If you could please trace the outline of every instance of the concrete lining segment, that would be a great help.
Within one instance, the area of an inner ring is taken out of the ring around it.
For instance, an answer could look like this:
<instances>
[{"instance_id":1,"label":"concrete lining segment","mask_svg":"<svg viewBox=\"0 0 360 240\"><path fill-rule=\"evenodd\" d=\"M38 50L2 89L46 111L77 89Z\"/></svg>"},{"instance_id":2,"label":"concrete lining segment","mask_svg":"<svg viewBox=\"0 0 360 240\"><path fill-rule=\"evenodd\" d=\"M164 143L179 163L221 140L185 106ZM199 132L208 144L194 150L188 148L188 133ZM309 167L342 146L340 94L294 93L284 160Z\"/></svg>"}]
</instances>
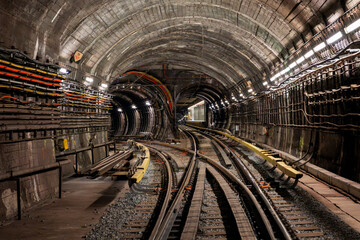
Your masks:
<instances>
[{"instance_id":1,"label":"concrete lining segment","mask_svg":"<svg viewBox=\"0 0 360 240\"><path fill-rule=\"evenodd\" d=\"M277 61L277 57L284 47L290 45L291 42L299 40L298 32L303 29L303 25L289 23L285 18L291 9L286 8L292 3L281 3L276 7L276 3L270 2L246 0L241 1L229 0L222 1L204 0L160 1L156 0L152 1L112 1L88 0L76 5L67 0L63 0L54 4L42 3L34 16L18 17L32 23L37 29L45 33L40 32L39 36L35 36L41 44L38 50L44 55L61 49L65 61L77 49L85 52L84 61L93 69L92 73L103 76L103 70L108 73L113 71L103 65L114 62L114 57L108 61L106 52L115 51L115 55L121 55L138 46L136 41L128 41L134 38L139 39L148 34L155 38L161 37L161 30L169 26L191 24L195 26L206 26L220 39L226 33L234 36L228 40L220 40L224 43L239 43L241 40L249 53L243 53L255 62L252 71L262 72L259 66L269 66L273 61ZM307 4L301 7L301 12L307 12L311 16L316 15L317 11L311 12ZM227 60L230 66L236 65L240 61L244 63L248 61L238 59L238 60ZM119 49L113 47L119 39L123 39ZM228 49L225 55L232 52ZM133 47L129 47L132 43L136 43ZM252 55L258 58L253 60ZM30 42L35 42L32 38Z\"/></svg>"},{"instance_id":2,"label":"concrete lining segment","mask_svg":"<svg viewBox=\"0 0 360 240\"><path fill-rule=\"evenodd\" d=\"M196 44L199 45L204 46L205 51L211 51L212 54L217 55L221 54L225 56L233 56L231 62L236 64L239 59L247 62L251 62L251 68L256 74L263 69L268 69L264 58L260 58L250 53L243 45L237 44L230 44L231 40L230 38L226 39L226 36L223 36L224 40L219 40L216 35L210 37L207 35L201 35L201 33L197 33L194 29L189 29L187 28L182 31L176 30L170 33L166 33L154 39L149 39L145 41L145 38L141 38L143 41L137 41L138 43L131 48L129 48L120 56L116 58L110 65L106 65L109 70L115 66L120 65L117 63L131 56L131 55L138 54L141 50L153 47L156 47L156 43L167 43L171 46L173 45L170 41L174 42L175 41L179 43L178 45L182 48L192 48L192 44L198 43ZM111 52L109 55L113 56ZM184 30L187 33L183 33Z\"/></svg>"},{"instance_id":3,"label":"concrete lining segment","mask_svg":"<svg viewBox=\"0 0 360 240\"><path fill-rule=\"evenodd\" d=\"M45 50L58 46L55 40L59 39L63 44L67 36L73 35L70 40L83 44L88 45L93 40L98 37L107 29L125 17L130 17L140 16L134 23L128 26L124 26L124 30L128 30L134 27L141 26L141 23L147 22L156 21L158 15L165 17L177 16L194 15L198 12L204 16L212 16L216 18L220 18L232 23L234 29L243 26L242 22L246 22L248 27L253 31L259 26L268 31L272 35L279 40L286 39L286 42L281 45L286 46L290 42L296 40L296 35L288 33L302 32L298 30L303 30L303 25L288 23L286 17L291 9L287 9L294 2L279 3L271 1L234 1L230 0L220 1L172 1L160 2L163 6L161 10L157 9L153 10L154 6L159 5L159 1L104 1L94 0L84 1L80 4L73 5L72 1L64 0L53 4L41 3L41 6L31 6L26 5L29 11L24 13L24 16L13 14L17 18L30 22L38 29L44 29L45 35L40 34L39 41L43 43L42 36L45 44L47 38L52 43L48 46L40 47L39 51L45 54ZM311 2L301 7L301 13L308 13L309 18L317 13L317 9L321 5L316 5L313 11L309 11ZM110 46L109 41L113 41L122 36L120 31L120 34L108 35L109 39L100 45ZM62 3L66 3L57 17L51 24L48 23L57 13L64 4ZM75 45L63 50L69 54L75 49ZM266 41L268 41L268 34L260 34L266 37ZM31 16L27 13L30 12L35 15ZM95 63L95 58L90 62ZM36 7L37 11L31 9ZM87 42L88 35L90 42ZM187 4L192 7L186 7ZM93 50L99 49L94 47Z\"/></svg>"},{"instance_id":4,"label":"concrete lining segment","mask_svg":"<svg viewBox=\"0 0 360 240\"><path fill-rule=\"evenodd\" d=\"M243 44L246 43L251 46L247 49L254 54L260 56L264 52L268 53L266 55L272 54L271 58L275 59L279 52L271 49L271 45L267 46L262 40L250 33L245 32L240 29L234 28L229 22L223 22L219 20L214 18L196 17L189 17L185 18L173 17L175 18L162 20L148 24L146 26L134 29L126 35L118 38L116 42L111 42L109 45L109 39L105 39L98 44L91 52L95 57L97 62L101 61L104 57L112 51L115 47L119 46L120 50L117 50L117 52L124 52L120 49L127 49L129 45L137 41L128 41L132 38L137 40L141 39L149 33L161 31L165 28L171 26L177 25L181 26L185 24L191 25L195 26L201 24L206 28L210 29L214 29L214 26L221 26L221 30L217 30L219 34L218 38L220 39L225 32L229 33L235 37L229 42L239 42ZM264 49L260 52L253 51L257 48ZM92 68L96 67L99 63L96 63ZM112 47L106 47L110 45ZM253 50L252 47L256 47ZM215 32L215 30L211 31Z\"/></svg>"},{"instance_id":5,"label":"concrete lining segment","mask_svg":"<svg viewBox=\"0 0 360 240\"><path fill-rule=\"evenodd\" d=\"M225 79L230 78L231 78L227 73L223 75L222 75L216 71L212 65L205 65L205 63L199 63L199 59L190 59L183 56L178 56L176 60L167 60L168 64L172 64L180 66L188 67L191 70L195 70L205 72L207 72L209 76L215 79L222 80L221 83L224 84L227 80ZM163 63L164 62L159 60L169 59L164 56L161 56L164 58L160 59L158 54L157 56L148 58L144 60L141 60L141 58L133 60L134 64L136 62L139 64L134 66L139 66L151 64L154 65ZM122 66L124 67L124 68L133 66L130 64ZM136 61L142 61L140 62Z\"/></svg>"},{"instance_id":6,"label":"concrete lining segment","mask_svg":"<svg viewBox=\"0 0 360 240\"><path fill-rule=\"evenodd\" d=\"M97 11L97 15L103 15L107 17L107 24L109 27L103 31L102 35L106 34L111 31L119 25L122 25L120 21L125 21L130 18L133 19L138 19L148 21L145 16L138 16L145 12L146 16L153 15L161 15L157 17L168 17L172 15L180 16L179 15L188 13L193 16L195 15L191 11L198 13L214 15L217 14L221 17L230 20L229 17L233 15L237 15L236 19L232 19L236 25L239 25L239 16L242 21L249 22L251 23L248 25L257 25L264 29L271 29L275 31L270 33L275 39L277 35L287 36L286 32L279 34L279 31L291 31L291 26L286 26L286 22L281 20L281 17L277 16L275 11L271 12L271 10L264 8L258 3L250 2L254 5L257 4L257 7L263 10L262 14L263 18L256 17L256 21L247 11L242 11L238 12L234 7L218 4L202 2L186 1L177 1L169 4L164 7L164 4L158 4L158 2L152 3L148 1L139 6L140 11L135 8L128 11L126 16L116 14L116 11L110 11L113 9L121 9L129 3L120 3L122 6L108 6L108 8L102 8ZM99 21L99 19L90 15L88 20L84 22L85 27L87 21L92 21L92 19ZM84 51L86 52L100 36L97 36ZM77 27L76 32L70 33L72 35L79 31L81 27ZM110 18L120 19L114 23ZM153 9L162 8L162 11L153 11ZM279 25L284 26L278 30ZM272 28L273 25L276 25L276 28ZM193 8L189 8L189 6L194 6ZM272 25L266 25L266 22ZM104 25L99 23L100 27ZM105 17L100 20L104 21ZM283 37L279 37L279 39L283 39ZM275 21L268 21L271 19ZM139 21L136 22L140 25ZM111 12L113 14L107 14ZM150 21L154 21L152 18ZM224 12L224 14L220 13Z\"/></svg>"},{"instance_id":7,"label":"concrete lining segment","mask_svg":"<svg viewBox=\"0 0 360 240\"><path fill-rule=\"evenodd\" d=\"M182 48L192 48L192 45L196 43L202 45L204 40L204 49L217 56L222 53L226 57L230 57L230 62L240 66L242 71L249 71L253 74L256 74L260 71L267 70L267 64L264 59L254 55L246 50L245 46L238 44L228 44L232 41L230 38L226 40L226 36L223 36L224 40L219 40L216 35L212 36L208 36L210 33L204 36L200 33L195 31L195 29L184 29L185 33L182 31L174 29L174 31L167 33L167 32L155 39L148 39L148 37L144 37L134 45L119 56L110 53L112 62L106 65L104 60L99 66L98 69L105 75L117 66L121 66L120 62L132 57L148 48L155 47L158 42L161 43L166 41L171 47L174 41ZM249 70L247 68L241 67L240 62L250 62ZM185 35L187 39L182 39ZM104 70L100 70L101 66Z\"/></svg>"},{"instance_id":8,"label":"concrete lining segment","mask_svg":"<svg viewBox=\"0 0 360 240\"><path fill-rule=\"evenodd\" d=\"M191 63L190 59L194 61L199 63L200 65L207 66L219 72L220 76L224 76L224 81L221 83L230 87L243 79L247 76L246 74L242 75L239 71L232 66L227 64L228 63L220 58L217 58L210 54L203 54L203 56L197 56L194 51L189 49L185 51L182 49L177 49L175 48L169 49L165 47L164 49L159 49L155 52L150 50L139 55L136 59L140 59L137 61L142 66L144 61L148 58L153 57L157 62L157 59L170 59L176 56L178 62L181 59L189 64ZM117 73L119 71L115 71L113 74ZM195 67L193 70L197 70ZM116 75L112 76L116 78ZM222 66L222 68L219 67Z\"/></svg>"},{"instance_id":9,"label":"concrete lining segment","mask_svg":"<svg viewBox=\"0 0 360 240\"><path fill-rule=\"evenodd\" d=\"M105 44L105 43L104 42L104 44Z\"/></svg>"},{"instance_id":10,"label":"concrete lining segment","mask_svg":"<svg viewBox=\"0 0 360 240\"><path fill-rule=\"evenodd\" d=\"M228 64L227 65L231 66L231 63L234 63L238 60L232 60L224 63ZM235 79L239 78L239 75L237 74L235 74L234 77L231 78ZM122 66L126 65L127 64L123 63L121 64L119 65ZM218 69L222 69L222 67L217 67ZM145 57L141 57L142 61L144 58ZM130 68L134 66L132 65L130 65ZM112 69L110 72L111 72L114 70ZM104 59L104 63L105 65L105 61ZM114 59L110 60L113 61L113 60ZM130 60L126 61L127 62ZM116 66L118 65L117 63ZM202 60L204 60L203 58ZM248 62L247 60L246 62ZM98 70L97 72L99 72ZM105 74L104 72L103 74ZM222 74L221 72L220 74ZM106 61L107 63L107 60Z\"/></svg>"}]
</instances>

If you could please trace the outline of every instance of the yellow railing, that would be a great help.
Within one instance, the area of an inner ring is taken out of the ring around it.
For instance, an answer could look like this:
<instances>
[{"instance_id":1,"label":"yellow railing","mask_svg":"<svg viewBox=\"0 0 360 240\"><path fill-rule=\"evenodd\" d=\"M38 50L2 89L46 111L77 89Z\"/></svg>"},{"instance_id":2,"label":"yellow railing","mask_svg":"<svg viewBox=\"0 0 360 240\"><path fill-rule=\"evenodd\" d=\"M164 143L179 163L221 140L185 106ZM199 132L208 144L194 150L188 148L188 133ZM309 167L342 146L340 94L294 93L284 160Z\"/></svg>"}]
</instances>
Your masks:
<instances>
[{"instance_id":1,"label":"yellow railing","mask_svg":"<svg viewBox=\"0 0 360 240\"><path fill-rule=\"evenodd\" d=\"M199 129L209 131L222 135L231 139L241 144L252 151L253 151L259 155L283 173L292 178L298 179L302 177L304 175L303 174L285 163L282 158L275 157L268 153L270 151L262 149L248 142L224 132L200 127L189 125L190 126Z\"/></svg>"}]
</instances>

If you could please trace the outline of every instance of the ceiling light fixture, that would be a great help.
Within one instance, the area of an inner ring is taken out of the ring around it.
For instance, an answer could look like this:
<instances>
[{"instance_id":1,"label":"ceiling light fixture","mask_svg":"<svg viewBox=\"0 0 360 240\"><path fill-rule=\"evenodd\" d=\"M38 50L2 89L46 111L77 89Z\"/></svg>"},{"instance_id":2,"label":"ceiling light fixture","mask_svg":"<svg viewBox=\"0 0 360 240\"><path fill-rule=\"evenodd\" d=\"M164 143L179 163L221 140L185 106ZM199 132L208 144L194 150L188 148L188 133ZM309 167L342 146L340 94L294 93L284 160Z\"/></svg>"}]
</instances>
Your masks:
<instances>
[{"instance_id":1,"label":"ceiling light fixture","mask_svg":"<svg viewBox=\"0 0 360 240\"><path fill-rule=\"evenodd\" d=\"M288 66L287 68L286 68L279 73L282 75L283 75L291 70L290 69Z\"/></svg>"},{"instance_id":2,"label":"ceiling light fixture","mask_svg":"<svg viewBox=\"0 0 360 240\"><path fill-rule=\"evenodd\" d=\"M357 20L344 29L346 33L349 33L355 30L360 27L360 19Z\"/></svg>"},{"instance_id":3,"label":"ceiling light fixture","mask_svg":"<svg viewBox=\"0 0 360 240\"><path fill-rule=\"evenodd\" d=\"M321 50L326 47L326 46L324 42L321 42L321 43L314 47L314 52L317 52Z\"/></svg>"},{"instance_id":4,"label":"ceiling light fixture","mask_svg":"<svg viewBox=\"0 0 360 240\"><path fill-rule=\"evenodd\" d=\"M327 39L327 43L330 44L331 44L337 41L343 37L341 36L343 36L341 32L340 31L338 32L330 37L331 38Z\"/></svg>"},{"instance_id":5,"label":"ceiling light fixture","mask_svg":"<svg viewBox=\"0 0 360 240\"><path fill-rule=\"evenodd\" d=\"M307 52L304 56L306 59L309 58L314 55L314 51L312 50L311 50Z\"/></svg>"},{"instance_id":6,"label":"ceiling light fixture","mask_svg":"<svg viewBox=\"0 0 360 240\"><path fill-rule=\"evenodd\" d=\"M85 80L90 83L92 83L94 79L90 77L86 77Z\"/></svg>"},{"instance_id":7,"label":"ceiling light fixture","mask_svg":"<svg viewBox=\"0 0 360 240\"><path fill-rule=\"evenodd\" d=\"M296 60L297 65L298 64L302 63L305 59L306 58L302 56L301 58L300 56L300 58Z\"/></svg>"},{"instance_id":8,"label":"ceiling light fixture","mask_svg":"<svg viewBox=\"0 0 360 240\"><path fill-rule=\"evenodd\" d=\"M275 78L277 78L282 74L278 73L276 74L271 78L270 77L270 81L273 81L277 79Z\"/></svg>"},{"instance_id":9,"label":"ceiling light fixture","mask_svg":"<svg viewBox=\"0 0 360 240\"><path fill-rule=\"evenodd\" d=\"M296 63L294 61L293 63L289 65L290 70L291 69L295 67L296 65Z\"/></svg>"},{"instance_id":10,"label":"ceiling light fixture","mask_svg":"<svg viewBox=\"0 0 360 240\"><path fill-rule=\"evenodd\" d=\"M60 68L59 71L61 74L67 74L70 72L65 68Z\"/></svg>"}]
</instances>

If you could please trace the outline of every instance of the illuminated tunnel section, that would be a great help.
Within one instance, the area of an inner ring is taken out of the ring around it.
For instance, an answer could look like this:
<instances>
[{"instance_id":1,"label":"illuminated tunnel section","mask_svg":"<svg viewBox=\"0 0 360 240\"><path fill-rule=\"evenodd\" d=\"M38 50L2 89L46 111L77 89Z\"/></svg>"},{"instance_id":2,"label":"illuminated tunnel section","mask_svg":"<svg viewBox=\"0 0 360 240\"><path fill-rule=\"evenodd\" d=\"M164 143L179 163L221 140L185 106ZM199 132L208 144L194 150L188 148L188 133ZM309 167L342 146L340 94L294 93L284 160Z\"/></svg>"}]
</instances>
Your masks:
<instances>
[{"instance_id":1,"label":"illuminated tunnel section","mask_svg":"<svg viewBox=\"0 0 360 240\"><path fill-rule=\"evenodd\" d=\"M205 103L203 100L189 107L188 108L188 116L187 121L193 121L204 122L205 120Z\"/></svg>"},{"instance_id":2,"label":"illuminated tunnel section","mask_svg":"<svg viewBox=\"0 0 360 240\"><path fill-rule=\"evenodd\" d=\"M188 98L195 97L204 100L205 104L205 125L209 127L225 128L229 124L230 112L231 108L230 107L229 101L231 94L230 92L226 90L223 86L219 85L218 87L205 83L200 85L196 84L184 87L180 92L177 97L177 102L182 98ZM182 107L184 108L177 109L178 114L178 118L182 119L187 113L187 107Z\"/></svg>"},{"instance_id":3,"label":"illuminated tunnel section","mask_svg":"<svg viewBox=\"0 0 360 240\"><path fill-rule=\"evenodd\" d=\"M177 85L177 90L172 89L170 84L166 85L152 75L143 72L133 71L129 71L114 81L111 85L109 90L113 95L113 109L111 113L112 119L111 135L120 137L127 136L137 136L146 134L158 139L164 139L170 136L176 136L177 132L176 129L178 124L183 124L185 117L188 113L188 106L179 104L181 99L196 98L203 100L205 109L204 124L209 127L225 128L230 125L231 109L229 101L233 94L221 83L211 78L200 78L200 82L194 79L190 80L192 84ZM174 100L171 91L178 92ZM176 118L174 118L174 112L176 109Z\"/></svg>"},{"instance_id":4,"label":"illuminated tunnel section","mask_svg":"<svg viewBox=\"0 0 360 240\"><path fill-rule=\"evenodd\" d=\"M168 89L158 80L154 77L144 73L137 72L133 75L134 71L129 73L124 74L123 77L113 82L111 86L111 91L113 95L113 109L111 113L112 121L111 134L116 137L145 135L157 139L164 139L169 134L173 134L171 127L172 121L172 98ZM137 83L129 85L129 81Z\"/></svg>"}]
</instances>

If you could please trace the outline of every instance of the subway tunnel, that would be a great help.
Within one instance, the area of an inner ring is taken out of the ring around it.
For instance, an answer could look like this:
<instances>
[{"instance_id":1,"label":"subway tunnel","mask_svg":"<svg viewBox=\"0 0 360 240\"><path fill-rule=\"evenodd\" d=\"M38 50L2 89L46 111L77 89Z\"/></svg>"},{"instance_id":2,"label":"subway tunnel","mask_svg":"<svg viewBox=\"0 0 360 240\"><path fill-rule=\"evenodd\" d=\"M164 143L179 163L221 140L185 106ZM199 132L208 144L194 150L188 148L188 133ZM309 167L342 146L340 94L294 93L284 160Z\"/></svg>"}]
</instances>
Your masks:
<instances>
[{"instance_id":1,"label":"subway tunnel","mask_svg":"<svg viewBox=\"0 0 360 240\"><path fill-rule=\"evenodd\" d=\"M0 0L0 239L351 239L360 239L360 6L358 0L127 0L118 1L112 0Z\"/></svg>"}]
</instances>

